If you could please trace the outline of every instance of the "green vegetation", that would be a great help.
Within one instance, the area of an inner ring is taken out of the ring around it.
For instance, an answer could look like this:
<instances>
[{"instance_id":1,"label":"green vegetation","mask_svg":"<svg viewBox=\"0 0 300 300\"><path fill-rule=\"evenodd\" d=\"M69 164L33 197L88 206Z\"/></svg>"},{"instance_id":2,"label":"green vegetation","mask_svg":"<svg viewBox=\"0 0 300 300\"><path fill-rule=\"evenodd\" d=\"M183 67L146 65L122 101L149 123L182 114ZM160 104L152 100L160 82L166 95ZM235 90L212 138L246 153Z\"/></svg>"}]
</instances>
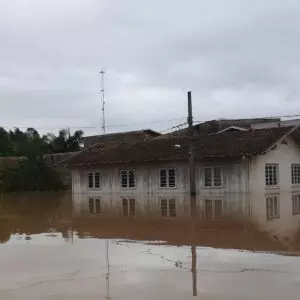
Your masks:
<instances>
[{"instance_id":1,"label":"green vegetation","mask_svg":"<svg viewBox=\"0 0 300 300\"><path fill-rule=\"evenodd\" d=\"M17 128L12 131L7 131L3 128L0 128L0 157L2 158L0 176L0 183L2 191L33 191L58 190L64 188L60 178L59 174L45 163L44 158L45 154L70 152L79 151L83 133L82 131L77 131L72 135L66 130L61 130L57 136L53 134L49 134L41 136L34 128L28 128L27 131L23 132ZM18 157L18 160L3 159L3 157Z\"/></svg>"},{"instance_id":2,"label":"green vegetation","mask_svg":"<svg viewBox=\"0 0 300 300\"><path fill-rule=\"evenodd\" d=\"M66 130L60 130L57 136L51 133L42 136L33 128L29 128L24 132L17 128L13 130L7 131L3 128L0 127L0 157L10 157L8 156L17 157L21 156L32 157L43 156L44 154L51 153L60 153L71 152L80 150L80 146L82 138L83 132L79 130L72 135Z\"/></svg>"}]
</instances>

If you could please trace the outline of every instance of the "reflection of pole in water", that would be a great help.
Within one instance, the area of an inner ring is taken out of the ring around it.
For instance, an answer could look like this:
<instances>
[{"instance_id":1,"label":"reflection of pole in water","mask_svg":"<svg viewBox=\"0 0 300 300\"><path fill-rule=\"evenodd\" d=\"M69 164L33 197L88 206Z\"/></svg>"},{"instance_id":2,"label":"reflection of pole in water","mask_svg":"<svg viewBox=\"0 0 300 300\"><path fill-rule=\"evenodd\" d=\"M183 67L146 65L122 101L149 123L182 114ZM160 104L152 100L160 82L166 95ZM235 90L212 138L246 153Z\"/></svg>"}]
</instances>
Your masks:
<instances>
[{"instance_id":1,"label":"reflection of pole in water","mask_svg":"<svg viewBox=\"0 0 300 300\"><path fill-rule=\"evenodd\" d=\"M105 241L105 248L106 264L106 299L111 299L110 294L110 273L109 256L109 241L107 238Z\"/></svg>"},{"instance_id":2,"label":"reflection of pole in water","mask_svg":"<svg viewBox=\"0 0 300 300\"><path fill-rule=\"evenodd\" d=\"M192 266L191 270L192 274L193 294L193 296L197 296L197 263L197 259L196 246L194 245L191 246L192 262Z\"/></svg>"}]
</instances>

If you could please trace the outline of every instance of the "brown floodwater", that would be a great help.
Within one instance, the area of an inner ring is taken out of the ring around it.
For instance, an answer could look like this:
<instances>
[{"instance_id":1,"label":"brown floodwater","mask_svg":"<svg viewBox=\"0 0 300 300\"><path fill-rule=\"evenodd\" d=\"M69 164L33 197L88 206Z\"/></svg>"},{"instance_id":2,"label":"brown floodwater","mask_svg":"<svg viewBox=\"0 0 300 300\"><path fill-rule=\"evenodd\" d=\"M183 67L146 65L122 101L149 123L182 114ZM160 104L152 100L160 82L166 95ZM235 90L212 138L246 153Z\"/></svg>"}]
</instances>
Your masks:
<instances>
[{"instance_id":1,"label":"brown floodwater","mask_svg":"<svg viewBox=\"0 0 300 300\"><path fill-rule=\"evenodd\" d=\"M57 300L74 299L179 299L268 299L299 299L300 291L300 258L286 246L249 226L228 221L201 223L192 219L173 220L114 217L74 217L71 194L30 193L2 195L0 203L0 300L37 299Z\"/></svg>"}]
</instances>

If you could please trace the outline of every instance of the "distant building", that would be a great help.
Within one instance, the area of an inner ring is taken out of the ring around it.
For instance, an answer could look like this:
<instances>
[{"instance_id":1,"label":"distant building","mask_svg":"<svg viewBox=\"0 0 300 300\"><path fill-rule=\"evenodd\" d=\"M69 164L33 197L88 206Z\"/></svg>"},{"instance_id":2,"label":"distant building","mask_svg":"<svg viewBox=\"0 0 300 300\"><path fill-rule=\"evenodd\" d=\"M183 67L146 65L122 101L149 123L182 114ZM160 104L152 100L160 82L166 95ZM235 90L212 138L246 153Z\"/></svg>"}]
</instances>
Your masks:
<instances>
[{"instance_id":1,"label":"distant building","mask_svg":"<svg viewBox=\"0 0 300 300\"><path fill-rule=\"evenodd\" d=\"M251 128L259 128L278 127L273 125L280 123L280 118L249 118L247 119L220 119L212 120L200 123L193 126L193 134L194 136L206 134L211 134L220 132L226 130L230 129L230 131L241 130L247 130ZM187 127L183 129L179 130L163 135L161 137L168 136L183 136L187 134L188 130ZM261 127L258 125L263 124ZM295 126L294 124L289 126Z\"/></svg>"},{"instance_id":2,"label":"distant building","mask_svg":"<svg viewBox=\"0 0 300 300\"><path fill-rule=\"evenodd\" d=\"M293 119L289 120L282 120L266 122L256 123L251 125L251 128L256 129L268 128L281 127L298 126L300 125L300 119Z\"/></svg>"},{"instance_id":3,"label":"distant building","mask_svg":"<svg viewBox=\"0 0 300 300\"><path fill-rule=\"evenodd\" d=\"M195 150L197 206L199 218L216 219L224 217L236 217L254 222L266 230L288 234L298 229L300 218L300 151L297 145L300 140L300 130L296 127L279 127L275 128L238 130L222 130L218 133L189 138L184 136L152 139L140 142L127 142L112 146L96 144L64 162L72 171L72 188L75 205L90 214L100 214L104 211L115 211L124 215L141 215L147 213L166 217L185 216L190 214L189 185L189 159L190 143L194 142Z\"/></svg>"}]
</instances>

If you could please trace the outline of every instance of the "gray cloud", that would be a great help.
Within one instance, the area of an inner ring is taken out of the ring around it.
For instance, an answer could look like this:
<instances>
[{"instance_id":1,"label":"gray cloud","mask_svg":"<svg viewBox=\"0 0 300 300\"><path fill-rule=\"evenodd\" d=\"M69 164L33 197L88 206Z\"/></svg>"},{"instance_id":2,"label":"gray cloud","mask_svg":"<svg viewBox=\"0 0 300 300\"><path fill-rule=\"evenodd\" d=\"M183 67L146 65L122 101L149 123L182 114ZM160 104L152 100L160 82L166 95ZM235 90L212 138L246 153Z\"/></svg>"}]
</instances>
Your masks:
<instances>
[{"instance_id":1,"label":"gray cloud","mask_svg":"<svg viewBox=\"0 0 300 300\"><path fill-rule=\"evenodd\" d=\"M39 127L78 126L100 126L100 79L98 72L102 66L106 69L106 90L107 100L106 113L108 130L115 131L149 127L160 130L185 121L186 113L186 91L190 88L193 92L195 119L206 120L211 118L283 115L299 113L300 43L298 39L300 32L300 1L264 0L241 0L181 1L177 4L172 0L156 1L67 0L63 1L13 0L0 2L0 115L1 123L6 126L34 126ZM150 123L156 120L180 119L164 123ZM115 127L119 124L138 124L124 127ZM101 130L86 129L90 133Z\"/></svg>"}]
</instances>

